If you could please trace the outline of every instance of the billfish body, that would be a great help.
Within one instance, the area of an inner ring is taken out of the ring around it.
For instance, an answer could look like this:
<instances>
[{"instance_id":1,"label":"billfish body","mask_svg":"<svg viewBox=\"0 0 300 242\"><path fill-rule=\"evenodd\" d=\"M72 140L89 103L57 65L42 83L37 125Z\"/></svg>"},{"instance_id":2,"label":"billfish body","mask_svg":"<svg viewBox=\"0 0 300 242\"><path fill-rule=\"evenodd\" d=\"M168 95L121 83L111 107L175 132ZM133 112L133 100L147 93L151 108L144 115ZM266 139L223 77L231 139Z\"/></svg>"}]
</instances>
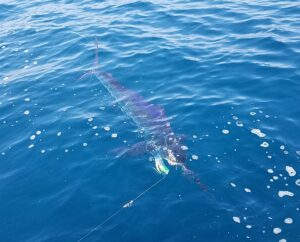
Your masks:
<instances>
[{"instance_id":1,"label":"billfish body","mask_svg":"<svg viewBox=\"0 0 300 242\"><path fill-rule=\"evenodd\" d=\"M202 188L204 187L200 182L198 175L189 169L187 167L185 163L186 157L186 153L185 149L182 149L181 140L181 136L175 135L171 128L168 120L162 107L150 103L137 93L131 90L127 89L122 85L109 73L98 71L96 68L82 76L82 78L88 75L92 74L96 76L114 99L115 99L122 111L144 132L145 141L133 146L132 149L138 149L142 147L154 157L156 170L160 173L166 175L169 173L169 168L165 165L164 160L168 162L169 165L174 166L179 166L187 178L197 184ZM96 54L95 67L98 65L98 45L96 42Z\"/></svg>"}]
</instances>

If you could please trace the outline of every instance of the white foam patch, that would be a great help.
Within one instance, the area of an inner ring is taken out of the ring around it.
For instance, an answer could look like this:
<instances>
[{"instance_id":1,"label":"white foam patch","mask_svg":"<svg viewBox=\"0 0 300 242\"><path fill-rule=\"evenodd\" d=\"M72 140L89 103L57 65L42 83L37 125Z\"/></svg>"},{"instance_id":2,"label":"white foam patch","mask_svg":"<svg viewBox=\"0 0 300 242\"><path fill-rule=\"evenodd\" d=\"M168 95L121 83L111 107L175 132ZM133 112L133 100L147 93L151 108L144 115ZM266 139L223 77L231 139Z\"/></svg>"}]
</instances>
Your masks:
<instances>
[{"instance_id":1,"label":"white foam patch","mask_svg":"<svg viewBox=\"0 0 300 242\"><path fill-rule=\"evenodd\" d=\"M273 229L273 233L276 234L282 233L280 232L282 231L281 228L277 227Z\"/></svg>"},{"instance_id":2,"label":"white foam patch","mask_svg":"<svg viewBox=\"0 0 300 242\"><path fill-rule=\"evenodd\" d=\"M293 219L291 218L286 218L284 221L284 223L288 224L292 224L293 223Z\"/></svg>"},{"instance_id":3,"label":"white foam patch","mask_svg":"<svg viewBox=\"0 0 300 242\"><path fill-rule=\"evenodd\" d=\"M61 136L61 134L63 133L59 132L58 131L57 136Z\"/></svg>"},{"instance_id":4,"label":"white foam patch","mask_svg":"<svg viewBox=\"0 0 300 242\"><path fill-rule=\"evenodd\" d=\"M91 118L88 118L88 122L92 122L93 121L93 117L89 117Z\"/></svg>"},{"instance_id":5,"label":"white foam patch","mask_svg":"<svg viewBox=\"0 0 300 242\"><path fill-rule=\"evenodd\" d=\"M106 131L110 131L110 127L109 126L105 126L103 129Z\"/></svg>"},{"instance_id":6,"label":"white foam patch","mask_svg":"<svg viewBox=\"0 0 300 242\"><path fill-rule=\"evenodd\" d=\"M223 134L229 134L229 130L224 129L223 131L222 129Z\"/></svg>"},{"instance_id":7,"label":"white foam patch","mask_svg":"<svg viewBox=\"0 0 300 242\"><path fill-rule=\"evenodd\" d=\"M242 122L240 121L236 121L236 125L239 127L243 127L244 126Z\"/></svg>"},{"instance_id":8,"label":"white foam patch","mask_svg":"<svg viewBox=\"0 0 300 242\"><path fill-rule=\"evenodd\" d=\"M113 138L117 138L118 134L117 136L117 133L114 133L110 136Z\"/></svg>"},{"instance_id":9,"label":"white foam patch","mask_svg":"<svg viewBox=\"0 0 300 242\"><path fill-rule=\"evenodd\" d=\"M286 171L288 172L289 176L295 176L296 174L296 172L293 167L289 166L286 166Z\"/></svg>"},{"instance_id":10,"label":"white foam patch","mask_svg":"<svg viewBox=\"0 0 300 242\"><path fill-rule=\"evenodd\" d=\"M37 137L35 135L31 135L30 139L33 140Z\"/></svg>"},{"instance_id":11,"label":"white foam patch","mask_svg":"<svg viewBox=\"0 0 300 242\"><path fill-rule=\"evenodd\" d=\"M42 154L46 152L44 149L42 150L41 151Z\"/></svg>"},{"instance_id":12,"label":"white foam patch","mask_svg":"<svg viewBox=\"0 0 300 242\"><path fill-rule=\"evenodd\" d=\"M264 148L265 148L269 147L269 143L267 142L263 142L263 143L259 145Z\"/></svg>"},{"instance_id":13,"label":"white foam patch","mask_svg":"<svg viewBox=\"0 0 300 242\"><path fill-rule=\"evenodd\" d=\"M24 101L29 102L30 100L30 98L25 98Z\"/></svg>"},{"instance_id":14,"label":"white foam patch","mask_svg":"<svg viewBox=\"0 0 300 242\"><path fill-rule=\"evenodd\" d=\"M294 195L295 194L289 191L279 191L278 194L279 198L280 197L288 196L293 197Z\"/></svg>"},{"instance_id":15,"label":"white foam patch","mask_svg":"<svg viewBox=\"0 0 300 242\"><path fill-rule=\"evenodd\" d=\"M198 160L198 156L196 155L192 155L192 159L194 160Z\"/></svg>"},{"instance_id":16,"label":"white foam patch","mask_svg":"<svg viewBox=\"0 0 300 242\"><path fill-rule=\"evenodd\" d=\"M273 169L268 169L268 171L267 169L268 173L272 174L273 173L274 173Z\"/></svg>"},{"instance_id":17,"label":"white foam patch","mask_svg":"<svg viewBox=\"0 0 300 242\"><path fill-rule=\"evenodd\" d=\"M31 111L28 110L24 111L25 116L26 115L29 115L31 113L29 112Z\"/></svg>"},{"instance_id":18,"label":"white foam patch","mask_svg":"<svg viewBox=\"0 0 300 242\"><path fill-rule=\"evenodd\" d=\"M251 189L247 188L243 189L246 191L244 192L250 193L251 191Z\"/></svg>"},{"instance_id":19,"label":"white foam patch","mask_svg":"<svg viewBox=\"0 0 300 242\"><path fill-rule=\"evenodd\" d=\"M252 116L256 115L256 112L252 112L254 111L250 112L251 117Z\"/></svg>"},{"instance_id":20,"label":"white foam patch","mask_svg":"<svg viewBox=\"0 0 300 242\"><path fill-rule=\"evenodd\" d=\"M252 133L256 135L261 138L265 137L267 135L263 133L262 133L260 129L252 129L251 132Z\"/></svg>"},{"instance_id":21,"label":"white foam patch","mask_svg":"<svg viewBox=\"0 0 300 242\"><path fill-rule=\"evenodd\" d=\"M93 130L97 129L97 126L93 126L92 129L95 129Z\"/></svg>"},{"instance_id":22,"label":"white foam patch","mask_svg":"<svg viewBox=\"0 0 300 242\"><path fill-rule=\"evenodd\" d=\"M287 240L285 239L280 239L279 242L287 242Z\"/></svg>"},{"instance_id":23,"label":"white foam patch","mask_svg":"<svg viewBox=\"0 0 300 242\"><path fill-rule=\"evenodd\" d=\"M30 149L34 147L34 144L32 144L27 147Z\"/></svg>"},{"instance_id":24,"label":"white foam patch","mask_svg":"<svg viewBox=\"0 0 300 242\"><path fill-rule=\"evenodd\" d=\"M183 145L182 147L181 145L181 149L184 150L188 150L188 147Z\"/></svg>"},{"instance_id":25,"label":"white foam patch","mask_svg":"<svg viewBox=\"0 0 300 242\"><path fill-rule=\"evenodd\" d=\"M300 186L300 179L297 179L295 182L296 185L299 186Z\"/></svg>"},{"instance_id":26,"label":"white foam patch","mask_svg":"<svg viewBox=\"0 0 300 242\"><path fill-rule=\"evenodd\" d=\"M252 225L246 225L246 228L251 229L252 227Z\"/></svg>"},{"instance_id":27,"label":"white foam patch","mask_svg":"<svg viewBox=\"0 0 300 242\"><path fill-rule=\"evenodd\" d=\"M85 147L88 145L85 141L83 144L84 148Z\"/></svg>"},{"instance_id":28,"label":"white foam patch","mask_svg":"<svg viewBox=\"0 0 300 242\"><path fill-rule=\"evenodd\" d=\"M285 148L284 144L283 146L282 144L280 147L281 150L284 150Z\"/></svg>"},{"instance_id":29,"label":"white foam patch","mask_svg":"<svg viewBox=\"0 0 300 242\"><path fill-rule=\"evenodd\" d=\"M239 217L235 216L234 215L233 220L234 222L239 223L241 222Z\"/></svg>"}]
</instances>

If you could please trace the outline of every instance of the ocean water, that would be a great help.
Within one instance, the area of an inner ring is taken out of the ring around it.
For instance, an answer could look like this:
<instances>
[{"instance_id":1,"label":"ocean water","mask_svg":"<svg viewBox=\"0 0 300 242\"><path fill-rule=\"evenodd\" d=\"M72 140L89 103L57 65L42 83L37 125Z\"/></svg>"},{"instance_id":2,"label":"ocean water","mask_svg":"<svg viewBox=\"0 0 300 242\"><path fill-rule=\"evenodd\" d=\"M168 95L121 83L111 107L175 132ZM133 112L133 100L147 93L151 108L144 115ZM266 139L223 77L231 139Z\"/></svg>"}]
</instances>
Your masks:
<instances>
[{"instance_id":1,"label":"ocean water","mask_svg":"<svg viewBox=\"0 0 300 242\"><path fill-rule=\"evenodd\" d=\"M293 242L300 241L300 175L300 124L300 1L283 0L225 1L166 0L138 1L131 0L99 1L94 0L72 1L32 1L0 0L0 241L6 242L67 241L140 242L169 242L268 241ZM127 208L122 209L123 205L143 192L163 176L156 172L150 154L117 157L114 151L129 147L143 140L143 133L120 108L98 79L93 76L79 79L81 75L93 68L96 37L99 43L99 67L111 74L125 87L140 94L146 101L163 107L174 132L183 136L188 153L186 163L200 178L206 189L202 189L183 175L180 169L170 166L170 173L158 184ZM116 211L121 211L106 222Z\"/></svg>"}]
</instances>

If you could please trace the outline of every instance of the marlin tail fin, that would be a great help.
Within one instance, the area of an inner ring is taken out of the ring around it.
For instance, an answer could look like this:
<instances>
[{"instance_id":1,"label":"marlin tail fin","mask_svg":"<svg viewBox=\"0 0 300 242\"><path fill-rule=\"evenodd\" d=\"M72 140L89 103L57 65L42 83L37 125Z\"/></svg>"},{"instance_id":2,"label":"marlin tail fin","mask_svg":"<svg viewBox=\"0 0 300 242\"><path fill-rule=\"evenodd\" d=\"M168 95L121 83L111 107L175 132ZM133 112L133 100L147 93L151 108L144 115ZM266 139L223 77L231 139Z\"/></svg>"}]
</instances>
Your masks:
<instances>
[{"instance_id":1,"label":"marlin tail fin","mask_svg":"<svg viewBox=\"0 0 300 242\"><path fill-rule=\"evenodd\" d=\"M98 56L99 49L98 40L96 36L95 38L95 58L93 66L93 69L86 72L77 79L80 80L81 80L85 78L94 74L95 74L97 68L99 64L99 54Z\"/></svg>"}]
</instances>

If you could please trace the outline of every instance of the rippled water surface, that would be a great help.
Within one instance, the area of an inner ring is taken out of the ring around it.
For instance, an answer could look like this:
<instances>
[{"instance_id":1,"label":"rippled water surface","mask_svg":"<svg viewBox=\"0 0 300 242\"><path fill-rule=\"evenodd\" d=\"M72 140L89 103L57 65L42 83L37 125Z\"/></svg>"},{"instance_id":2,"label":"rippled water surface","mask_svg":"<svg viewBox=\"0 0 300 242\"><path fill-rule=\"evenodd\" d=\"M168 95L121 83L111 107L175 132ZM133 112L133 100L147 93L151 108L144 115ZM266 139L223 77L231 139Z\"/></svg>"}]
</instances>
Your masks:
<instances>
[{"instance_id":1,"label":"rippled water surface","mask_svg":"<svg viewBox=\"0 0 300 242\"><path fill-rule=\"evenodd\" d=\"M245 1L199 1L187 0L131 1L127 0L103 1L90 0L76 1L32 1L0 0L0 220L0 241L78 241L126 203L163 177L154 170L154 164L149 153L132 156L117 156L115 151L134 145L145 138L143 133L119 107L112 96L95 76L79 77L93 67L96 36L99 43L99 67L112 75L121 85L139 94L148 102L163 108L174 132L183 137L184 148L188 148L186 165L198 175L206 188L202 189L183 175L181 169L169 166L170 172L164 180L138 200L81 241L127 242L252 241L300 242L300 178L299 147L300 127L300 1L267 1L263 0Z\"/></svg>"}]
</instances>

